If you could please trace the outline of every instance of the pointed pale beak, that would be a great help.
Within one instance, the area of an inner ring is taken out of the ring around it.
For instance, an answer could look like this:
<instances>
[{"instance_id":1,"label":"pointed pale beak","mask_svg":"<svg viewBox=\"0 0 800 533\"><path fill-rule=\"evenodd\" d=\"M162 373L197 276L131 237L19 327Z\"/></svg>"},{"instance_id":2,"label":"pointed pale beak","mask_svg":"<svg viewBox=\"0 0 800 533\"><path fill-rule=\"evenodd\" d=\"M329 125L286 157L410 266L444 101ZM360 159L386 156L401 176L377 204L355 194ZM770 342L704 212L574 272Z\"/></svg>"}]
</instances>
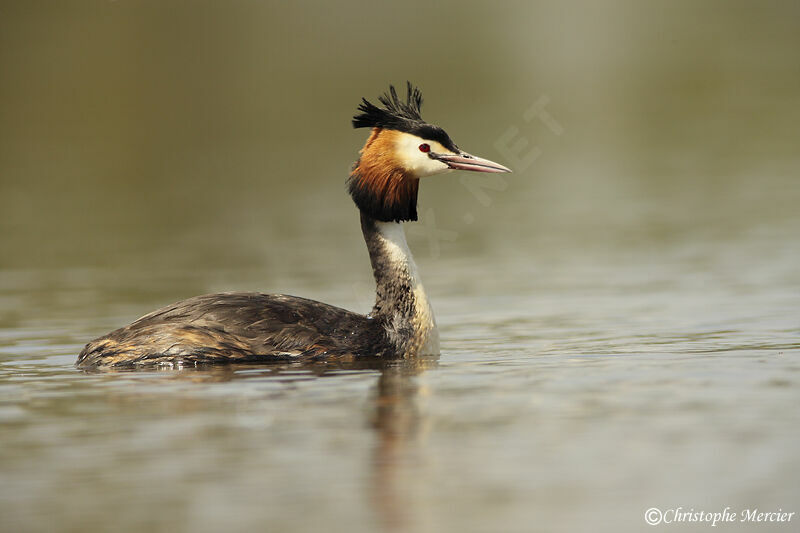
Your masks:
<instances>
[{"instance_id":1,"label":"pointed pale beak","mask_svg":"<svg viewBox=\"0 0 800 533\"><path fill-rule=\"evenodd\" d=\"M474 156L463 151L458 154L438 154L430 153L429 157L439 160L448 165L451 169L472 171L494 173L503 173L512 172L509 168L489 160Z\"/></svg>"}]
</instances>

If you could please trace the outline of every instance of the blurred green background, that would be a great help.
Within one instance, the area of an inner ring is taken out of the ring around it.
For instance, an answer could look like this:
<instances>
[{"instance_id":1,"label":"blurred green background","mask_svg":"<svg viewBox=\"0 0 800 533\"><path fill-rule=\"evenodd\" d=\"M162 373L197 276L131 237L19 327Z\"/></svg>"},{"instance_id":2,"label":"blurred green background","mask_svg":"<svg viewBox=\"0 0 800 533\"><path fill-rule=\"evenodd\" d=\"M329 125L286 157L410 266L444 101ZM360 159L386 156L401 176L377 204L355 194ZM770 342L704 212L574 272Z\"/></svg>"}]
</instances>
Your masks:
<instances>
[{"instance_id":1,"label":"blurred green background","mask_svg":"<svg viewBox=\"0 0 800 533\"><path fill-rule=\"evenodd\" d=\"M411 80L425 91L424 117L445 127L462 149L514 166L496 145L511 128L540 156L486 192L483 201L452 175L425 182L421 195L421 214L435 207L435 224L451 232L430 250L470 255L479 249L527 248L554 239L560 248L617 242L649 244L698 232L734 233L794 221L800 196L798 142L800 115L800 5L796 2L428 2L84 1L54 2L2 0L0 16L0 267L11 269L78 267L186 268L243 265L278 268L285 259L323 269L362 252L354 209L344 191L344 181L367 132L352 130L349 121L361 97L374 98L389 85ZM525 121L523 114L542 97L561 130L558 136L540 120ZM411 240L425 251L425 234Z\"/></svg>"}]
</instances>

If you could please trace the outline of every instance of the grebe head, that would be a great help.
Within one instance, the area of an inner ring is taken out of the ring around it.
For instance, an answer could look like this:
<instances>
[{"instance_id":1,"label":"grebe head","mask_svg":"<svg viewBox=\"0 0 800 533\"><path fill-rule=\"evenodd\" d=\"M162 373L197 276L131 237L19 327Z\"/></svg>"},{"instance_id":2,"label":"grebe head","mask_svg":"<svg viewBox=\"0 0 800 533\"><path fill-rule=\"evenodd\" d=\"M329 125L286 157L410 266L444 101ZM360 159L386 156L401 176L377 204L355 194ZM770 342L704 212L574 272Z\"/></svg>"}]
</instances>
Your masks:
<instances>
[{"instance_id":1,"label":"grebe head","mask_svg":"<svg viewBox=\"0 0 800 533\"><path fill-rule=\"evenodd\" d=\"M494 162L471 155L459 149L449 136L441 127L424 122L420 114L422 99L421 91L409 82L407 86L407 96L404 102L400 100L394 87L390 86L389 93L378 97L382 107L377 106L364 99L358 109L360 113L353 117L354 128L371 127L372 131L364 146L348 180L348 189L354 201L362 212L380 221L398 221L417 220L416 206L419 178L456 170L497 173L512 171Z\"/></svg>"}]
</instances>

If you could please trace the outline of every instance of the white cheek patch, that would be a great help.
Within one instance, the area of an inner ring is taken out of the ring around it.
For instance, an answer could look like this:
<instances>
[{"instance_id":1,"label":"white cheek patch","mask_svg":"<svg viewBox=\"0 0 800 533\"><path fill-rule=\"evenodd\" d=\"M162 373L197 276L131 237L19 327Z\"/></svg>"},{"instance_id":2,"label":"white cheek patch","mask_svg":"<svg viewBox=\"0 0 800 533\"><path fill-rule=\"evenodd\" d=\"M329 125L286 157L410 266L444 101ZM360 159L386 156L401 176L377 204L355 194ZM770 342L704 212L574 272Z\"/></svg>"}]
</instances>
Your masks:
<instances>
[{"instance_id":1,"label":"white cheek patch","mask_svg":"<svg viewBox=\"0 0 800 533\"><path fill-rule=\"evenodd\" d=\"M453 153L436 141L427 140L411 134L405 133L399 133L396 148L397 158L406 170L411 172L419 178L446 172L450 170L448 166L440 161L433 159L428 156L430 152L441 153ZM420 149L421 145L429 145L429 152L426 152Z\"/></svg>"}]
</instances>

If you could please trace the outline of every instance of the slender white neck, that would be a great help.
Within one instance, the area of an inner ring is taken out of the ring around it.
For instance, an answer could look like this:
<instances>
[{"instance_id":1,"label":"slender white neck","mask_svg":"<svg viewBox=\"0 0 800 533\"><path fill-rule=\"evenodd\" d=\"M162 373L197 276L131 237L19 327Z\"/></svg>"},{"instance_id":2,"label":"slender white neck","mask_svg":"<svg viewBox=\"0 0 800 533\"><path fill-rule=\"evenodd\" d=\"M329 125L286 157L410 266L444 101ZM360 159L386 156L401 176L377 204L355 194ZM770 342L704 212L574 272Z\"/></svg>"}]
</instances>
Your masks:
<instances>
[{"instance_id":1,"label":"slender white neck","mask_svg":"<svg viewBox=\"0 0 800 533\"><path fill-rule=\"evenodd\" d=\"M412 287L417 286L421 287L418 270L410 250L407 243L404 229L401 223L397 222L384 222L376 221L375 225L386 254L391 263L401 269L406 271L412 283Z\"/></svg>"},{"instance_id":2,"label":"slender white neck","mask_svg":"<svg viewBox=\"0 0 800 533\"><path fill-rule=\"evenodd\" d=\"M399 344L408 344L409 350L416 354L439 354L438 332L433 312L419 276L418 270L408 246L402 224L395 222L382 222L371 219L364 222L362 218L362 224L373 267L377 288L377 299L372 315L385 317L387 325L387 332L391 338Z\"/></svg>"}]
</instances>

